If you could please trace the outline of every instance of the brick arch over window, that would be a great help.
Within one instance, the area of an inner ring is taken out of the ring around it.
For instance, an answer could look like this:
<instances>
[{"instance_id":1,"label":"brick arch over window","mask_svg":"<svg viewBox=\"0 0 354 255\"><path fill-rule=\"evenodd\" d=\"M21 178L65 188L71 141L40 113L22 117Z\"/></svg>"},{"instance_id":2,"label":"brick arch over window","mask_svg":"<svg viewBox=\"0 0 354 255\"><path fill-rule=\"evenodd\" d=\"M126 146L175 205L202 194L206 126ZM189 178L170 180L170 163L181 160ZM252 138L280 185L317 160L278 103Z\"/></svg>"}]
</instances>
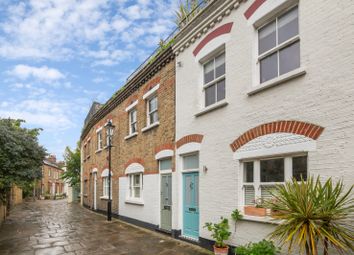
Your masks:
<instances>
[{"instance_id":1,"label":"brick arch over window","mask_svg":"<svg viewBox=\"0 0 354 255\"><path fill-rule=\"evenodd\" d=\"M188 135L183 137L177 141L176 146L178 148L185 144L194 142L199 143L201 143L203 139L203 135L199 134L190 134L192 135Z\"/></svg>"},{"instance_id":2,"label":"brick arch over window","mask_svg":"<svg viewBox=\"0 0 354 255\"><path fill-rule=\"evenodd\" d=\"M230 33L233 25L233 23L232 22L223 25L217 28L208 34L196 47L193 52L193 55L196 56L202 50L204 46L217 37L222 35Z\"/></svg>"},{"instance_id":3,"label":"brick arch over window","mask_svg":"<svg viewBox=\"0 0 354 255\"><path fill-rule=\"evenodd\" d=\"M131 159L125 163L124 168L125 169L130 165L133 163L137 163L143 165L144 167L144 160L140 158L133 158Z\"/></svg>"},{"instance_id":4,"label":"brick arch over window","mask_svg":"<svg viewBox=\"0 0 354 255\"><path fill-rule=\"evenodd\" d=\"M237 138L230 146L234 152L247 143L252 140L258 137L269 134L274 133L291 133L301 135L303 135L312 139L317 140L319 136L320 136L324 129L323 127L313 124L304 122L296 121L286 121L277 121L260 125L256 127L249 130Z\"/></svg>"}]
</instances>

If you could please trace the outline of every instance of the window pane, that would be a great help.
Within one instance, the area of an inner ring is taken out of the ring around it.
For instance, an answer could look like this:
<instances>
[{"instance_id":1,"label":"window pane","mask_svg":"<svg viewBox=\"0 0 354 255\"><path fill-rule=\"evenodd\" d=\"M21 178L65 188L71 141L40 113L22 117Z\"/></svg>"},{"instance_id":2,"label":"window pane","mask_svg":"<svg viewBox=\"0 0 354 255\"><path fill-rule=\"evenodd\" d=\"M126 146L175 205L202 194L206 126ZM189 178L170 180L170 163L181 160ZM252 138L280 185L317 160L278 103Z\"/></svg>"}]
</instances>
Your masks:
<instances>
[{"instance_id":1,"label":"window pane","mask_svg":"<svg viewBox=\"0 0 354 255\"><path fill-rule=\"evenodd\" d=\"M274 190L277 188L274 186L261 186L261 197L263 201L265 201L271 199L273 196L271 194L272 191L274 194Z\"/></svg>"},{"instance_id":2,"label":"window pane","mask_svg":"<svg viewBox=\"0 0 354 255\"><path fill-rule=\"evenodd\" d=\"M204 84L205 84L213 80L214 80L214 59L208 62L208 63L204 65Z\"/></svg>"},{"instance_id":3,"label":"window pane","mask_svg":"<svg viewBox=\"0 0 354 255\"><path fill-rule=\"evenodd\" d=\"M307 156L302 156L300 157L294 157L292 158L293 168L293 176L297 181L301 181L301 176L306 182L307 178Z\"/></svg>"},{"instance_id":4,"label":"window pane","mask_svg":"<svg viewBox=\"0 0 354 255\"><path fill-rule=\"evenodd\" d=\"M140 198L140 187L135 187L134 189L134 193L136 198Z\"/></svg>"},{"instance_id":5,"label":"window pane","mask_svg":"<svg viewBox=\"0 0 354 255\"><path fill-rule=\"evenodd\" d=\"M245 205L254 205L255 203L255 191L254 186L244 186L245 198Z\"/></svg>"},{"instance_id":6,"label":"window pane","mask_svg":"<svg viewBox=\"0 0 354 255\"><path fill-rule=\"evenodd\" d=\"M298 7L295 7L295 8L286 13L280 17L278 19L278 44L280 44L285 41L299 34L298 25Z\"/></svg>"},{"instance_id":7,"label":"window pane","mask_svg":"<svg viewBox=\"0 0 354 255\"><path fill-rule=\"evenodd\" d=\"M280 49L279 62L280 75L284 74L295 69L300 67L300 44L301 43L297 42L293 44L281 50Z\"/></svg>"},{"instance_id":8,"label":"window pane","mask_svg":"<svg viewBox=\"0 0 354 255\"><path fill-rule=\"evenodd\" d=\"M184 170L191 169L198 169L199 167L199 158L198 154L193 154L195 155L191 155L185 156L183 158L183 168Z\"/></svg>"},{"instance_id":9,"label":"window pane","mask_svg":"<svg viewBox=\"0 0 354 255\"><path fill-rule=\"evenodd\" d=\"M192 176L189 176L189 175L185 177L185 203L187 206L192 204L193 198L193 187Z\"/></svg>"},{"instance_id":10,"label":"window pane","mask_svg":"<svg viewBox=\"0 0 354 255\"><path fill-rule=\"evenodd\" d=\"M160 170L171 170L172 168L172 159L170 158L166 159L164 159L159 161L160 163Z\"/></svg>"},{"instance_id":11,"label":"window pane","mask_svg":"<svg viewBox=\"0 0 354 255\"><path fill-rule=\"evenodd\" d=\"M284 161L283 157L278 159L262 160L260 161L261 165L260 173L261 175L261 182L284 182Z\"/></svg>"},{"instance_id":12,"label":"window pane","mask_svg":"<svg viewBox=\"0 0 354 255\"><path fill-rule=\"evenodd\" d=\"M214 78L217 78L225 74L225 53L221 54L223 55L218 56L215 60L215 75L216 77Z\"/></svg>"},{"instance_id":13,"label":"window pane","mask_svg":"<svg viewBox=\"0 0 354 255\"><path fill-rule=\"evenodd\" d=\"M157 97L155 97L150 100L149 101L149 112L151 112L155 110L157 110Z\"/></svg>"},{"instance_id":14,"label":"window pane","mask_svg":"<svg viewBox=\"0 0 354 255\"><path fill-rule=\"evenodd\" d=\"M260 61L260 82L262 83L278 76L278 63L277 52L265 58Z\"/></svg>"},{"instance_id":15,"label":"window pane","mask_svg":"<svg viewBox=\"0 0 354 255\"><path fill-rule=\"evenodd\" d=\"M140 175L134 175L133 180L133 185L135 186L139 186L140 184Z\"/></svg>"},{"instance_id":16,"label":"window pane","mask_svg":"<svg viewBox=\"0 0 354 255\"><path fill-rule=\"evenodd\" d=\"M244 182L253 182L254 180L254 162L248 162L244 163Z\"/></svg>"},{"instance_id":17,"label":"window pane","mask_svg":"<svg viewBox=\"0 0 354 255\"><path fill-rule=\"evenodd\" d=\"M205 89L205 105L206 107L210 105L215 103L216 101L216 85L213 85Z\"/></svg>"},{"instance_id":18,"label":"window pane","mask_svg":"<svg viewBox=\"0 0 354 255\"><path fill-rule=\"evenodd\" d=\"M225 99L225 80L223 80L217 83L217 101L219 101Z\"/></svg>"},{"instance_id":19,"label":"window pane","mask_svg":"<svg viewBox=\"0 0 354 255\"><path fill-rule=\"evenodd\" d=\"M156 111L154 112L149 115L150 117L150 124L152 124L158 121L158 112Z\"/></svg>"},{"instance_id":20,"label":"window pane","mask_svg":"<svg viewBox=\"0 0 354 255\"><path fill-rule=\"evenodd\" d=\"M258 32L259 40L259 55L275 47L276 45L276 25L275 21L274 21L260 29Z\"/></svg>"}]
</instances>

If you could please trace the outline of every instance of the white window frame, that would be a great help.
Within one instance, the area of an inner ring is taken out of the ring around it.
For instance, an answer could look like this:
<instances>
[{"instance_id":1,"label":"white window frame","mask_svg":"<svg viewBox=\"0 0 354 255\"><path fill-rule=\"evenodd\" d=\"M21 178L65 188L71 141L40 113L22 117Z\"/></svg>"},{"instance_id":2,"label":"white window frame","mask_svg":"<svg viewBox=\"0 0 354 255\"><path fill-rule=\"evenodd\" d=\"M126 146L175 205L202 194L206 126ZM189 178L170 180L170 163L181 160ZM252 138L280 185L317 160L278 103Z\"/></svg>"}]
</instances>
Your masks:
<instances>
[{"instance_id":1,"label":"white window frame","mask_svg":"<svg viewBox=\"0 0 354 255\"><path fill-rule=\"evenodd\" d=\"M173 162L173 158L171 157L166 157L164 158L159 158L158 161L159 171L161 174L165 174L170 173L172 172ZM170 160L171 162L171 168L167 169L161 170L161 161L165 161L163 160Z\"/></svg>"},{"instance_id":2,"label":"white window frame","mask_svg":"<svg viewBox=\"0 0 354 255\"><path fill-rule=\"evenodd\" d=\"M131 135L136 134L138 129L137 122L137 109L135 108L133 108L128 111L129 125L129 135ZM133 121L133 117L132 119L133 113L134 111L136 114L136 118L134 122ZM133 125L135 125L135 130L133 133Z\"/></svg>"},{"instance_id":3,"label":"white window frame","mask_svg":"<svg viewBox=\"0 0 354 255\"><path fill-rule=\"evenodd\" d=\"M48 176L51 177L51 169L49 169L48 172Z\"/></svg>"},{"instance_id":4,"label":"white window frame","mask_svg":"<svg viewBox=\"0 0 354 255\"><path fill-rule=\"evenodd\" d=\"M220 102L224 102L226 99L226 51L224 47L223 46L222 50L219 50L211 55L204 61L202 63L202 82L203 84L202 89L203 101L202 108L209 108L217 104L220 104ZM225 72L222 76L218 77L211 81L207 83L205 83L205 67L210 61L214 61L214 69L213 67L214 75L215 78L215 70L216 70L215 65L215 59L224 54L225 55L224 60L225 68ZM216 87L218 82L222 81L223 79L225 83L225 98L218 101L217 100L217 87L216 90L216 99L215 103L206 106L206 89L210 87L215 85Z\"/></svg>"},{"instance_id":5,"label":"white window frame","mask_svg":"<svg viewBox=\"0 0 354 255\"><path fill-rule=\"evenodd\" d=\"M102 132L102 128L101 130L97 131L97 151L99 151L103 149L103 145Z\"/></svg>"},{"instance_id":6,"label":"white window frame","mask_svg":"<svg viewBox=\"0 0 354 255\"><path fill-rule=\"evenodd\" d=\"M129 188L128 199L133 201L136 200L141 201L143 197L143 173L139 172L141 173L133 173L128 175ZM134 185L134 176L139 176L139 186ZM140 189L140 193L139 197L136 197L135 190L134 188L138 188Z\"/></svg>"},{"instance_id":7,"label":"white window frame","mask_svg":"<svg viewBox=\"0 0 354 255\"><path fill-rule=\"evenodd\" d=\"M102 177L102 197L105 198L109 198L109 192L108 194L109 186L109 178L108 176L106 177ZM111 178L111 188L110 192L111 198L112 200L112 189L113 183Z\"/></svg>"},{"instance_id":8,"label":"white window frame","mask_svg":"<svg viewBox=\"0 0 354 255\"><path fill-rule=\"evenodd\" d=\"M293 176L293 169L292 158L296 157L307 156L307 176L309 171L308 166L308 153L293 153L286 155L280 155L269 157L262 157L253 159L249 159L241 161L240 173L241 187L242 192L240 197L241 197L240 203L242 206L242 211L244 206L246 206L245 201L245 186L253 186L255 193L255 199L261 198L262 186L273 186L279 184L285 184L285 182L292 180ZM261 182L260 162L263 160L279 159L284 158L284 182ZM254 162L253 169L253 182L244 182L245 174L245 165L249 162Z\"/></svg>"},{"instance_id":9,"label":"white window frame","mask_svg":"<svg viewBox=\"0 0 354 255\"><path fill-rule=\"evenodd\" d=\"M147 98L146 97L147 113L147 127L155 125L157 123L159 123L159 113L158 108L159 102L157 93L155 93L153 94ZM157 105L155 110L151 110L150 107L150 101L151 101L156 98L156 103ZM150 115L154 113L157 112L157 120L155 122L151 123L151 119Z\"/></svg>"},{"instance_id":10,"label":"white window frame","mask_svg":"<svg viewBox=\"0 0 354 255\"><path fill-rule=\"evenodd\" d=\"M279 51L287 47L296 42L300 42L301 33L300 32L300 20L299 5L300 4L296 3L287 8L284 9L280 12L273 16L260 26L256 28L256 41L255 45L256 63L256 68L257 72L255 84L260 87L263 86L267 86L271 83L277 83L273 85L279 84L280 80L287 80L296 77L305 73L301 66L301 42L300 45L300 66L297 68L281 75L279 73L280 66L279 65ZM294 8L296 7L298 8L298 34L288 39L280 44L278 44L278 18ZM276 22L275 27L276 25L276 46L259 55L259 30L275 21ZM278 52L277 56L278 66L277 71L278 69L278 75L275 77L265 82L261 82L261 66L260 64L261 60L271 55L276 52Z\"/></svg>"}]
</instances>

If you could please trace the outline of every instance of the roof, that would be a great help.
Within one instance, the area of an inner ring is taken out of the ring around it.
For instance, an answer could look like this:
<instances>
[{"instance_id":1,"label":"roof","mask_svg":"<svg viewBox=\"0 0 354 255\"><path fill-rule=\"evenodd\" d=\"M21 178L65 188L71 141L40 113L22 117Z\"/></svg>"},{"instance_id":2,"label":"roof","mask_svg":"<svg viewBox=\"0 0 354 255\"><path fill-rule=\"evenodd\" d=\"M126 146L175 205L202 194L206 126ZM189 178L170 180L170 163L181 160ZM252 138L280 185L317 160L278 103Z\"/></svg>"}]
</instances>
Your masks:
<instances>
[{"instance_id":1,"label":"roof","mask_svg":"<svg viewBox=\"0 0 354 255\"><path fill-rule=\"evenodd\" d=\"M43 160L43 164L56 168L60 170L64 171L64 170L60 168L60 167L53 163L46 160Z\"/></svg>"},{"instance_id":2,"label":"roof","mask_svg":"<svg viewBox=\"0 0 354 255\"><path fill-rule=\"evenodd\" d=\"M92 117L102 106L103 105L98 102L94 101L92 104L90 109L85 119L84 124L85 125L87 124Z\"/></svg>"}]
</instances>

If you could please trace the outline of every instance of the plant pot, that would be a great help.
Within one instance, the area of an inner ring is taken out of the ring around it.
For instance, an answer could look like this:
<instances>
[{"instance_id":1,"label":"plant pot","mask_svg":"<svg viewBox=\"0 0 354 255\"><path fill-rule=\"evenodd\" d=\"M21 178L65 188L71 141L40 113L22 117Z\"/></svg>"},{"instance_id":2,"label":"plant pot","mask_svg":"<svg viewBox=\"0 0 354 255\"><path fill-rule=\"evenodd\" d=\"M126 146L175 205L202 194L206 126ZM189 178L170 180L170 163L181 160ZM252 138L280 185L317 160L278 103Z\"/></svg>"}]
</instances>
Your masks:
<instances>
[{"instance_id":1,"label":"plant pot","mask_svg":"<svg viewBox=\"0 0 354 255\"><path fill-rule=\"evenodd\" d=\"M229 247L227 246L223 248L217 247L215 245L213 246L214 250L214 254L217 255L227 255L229 250Z\"/></svg>"},{"instance_id":2,"label":"plant pot","mask_svg":"<svg viewBox=\"0 0 354 255\"><path fill-rule=\"evenodd\" d=\"M278 215L283 214L285 213L282 211L275 211L271 210L270 216L273 218L277 218Z\"/></svg>"},{"instance_id":3,"label":"plant pot","mask_svg":"<svg viewBox=\"0 0 354 255\"><path fill-rule=\"evenodd\" d=\"M266 208L258 208L254 206L245 206L244 208L244 212L246 215L253 216L263 217L266 216L267 213Z\"/></svg>"}]
</instances>

